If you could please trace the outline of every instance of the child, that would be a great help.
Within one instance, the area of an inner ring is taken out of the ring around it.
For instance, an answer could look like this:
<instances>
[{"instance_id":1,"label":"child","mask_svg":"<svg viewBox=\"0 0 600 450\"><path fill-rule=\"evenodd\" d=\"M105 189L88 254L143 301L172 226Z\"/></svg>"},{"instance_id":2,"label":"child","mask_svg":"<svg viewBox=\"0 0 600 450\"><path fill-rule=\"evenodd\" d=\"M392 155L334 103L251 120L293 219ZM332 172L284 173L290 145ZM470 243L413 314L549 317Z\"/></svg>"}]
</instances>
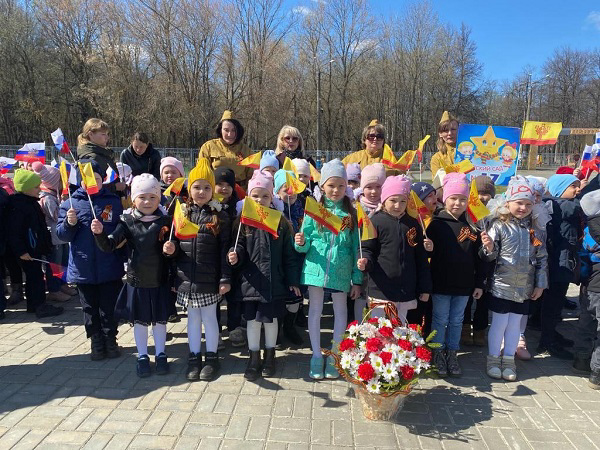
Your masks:
<instances>
[{"instance_id":1,"label":"child","mask_svg":"<svg viewBox=\"0 0 600 450\"><path fill-rule=\"evenodd\" d=\"M462 371L457 358L465 306L471 293L476 300L481 298L483 285L483 273L478 255L480 244L480 236L476 229L467 222L465 213L469 191L469 185L464 174L455 172L445 175L443 183L443 196L444 208L433 219L427 230L428 237L433 241L434 247L431 257L431 269L433 284L433 312L432 329L437 331L433 341L442 345L434 353L433 361L440 377L450 376L461 377Z\"/></svg>"},{"instance_id":2,"label":"child","mask_svg":"<svg viewBox=\"0 0 600 450\"><path fill-rule=\"evenodd\" d=\"M143 132L135 132L133 136L129 147L122 151L120 158L121 163L127 164L131 167L133 176L139 175L143 173L148 173L154 176L157 180L161 179L160 173L161 159L161 155L153 146L147 134Z\"/></svg>"},{"instance_id":3,"label":"child","mask_svg":"<svg viewBox=\"0 0 600 450\"><path fill-rule=\"evenodd\" d=\"M377 209L381 201L381 189L386 177L385 167L380 162L366 166L362 171L360 185L362 193L357 197L366 213L369 215Z\"/></svg>"},{"instance_id":4,"label":"child","mask_svg":"<svg viewBox=\"0 0 600 450\"><path fill-rule=\"evenodd\" d=\"M138 355L136 367L137 375L142 378L149 376L151 372L148 354L148 328L151 324L155 347L155 369L157 375L166 375L170 370L165 352L166 334L166 325L169 314L169 286L166 282L167 266L162 251L163 244L167 239L171 224L171 218L163 214L159 208L160 198L160 186L158 180L150 174L145 173L134 177L131 187L131 198L133 205L131 213L122 215L116 227L109 235L104 230L101 220L94 219L91 224L91 229L94 234L98 247L105 252L113 252L126 242L129 252L129 258L127 266L126 282L119 295L115 309L115 319L128 321L134 328L134 334Z\"/></svg>"},{"instance_id":5,"label":"child","mask_svg":"<svg viewBox=\"0 0 600 450\"><path fill-rule=\"evenodd\" d=\"M174 157L168 156L161 159L160 166L160 177L161 193L163 192L177 179L185 176L184 168L183 163Z\"/></svg>"},{"instance_id":6,"label":"child","mask_svg":"<svg viewBox=\"0 0 600 450\"><path fill-rule=\"evenodd\" d=\"M517 379L515 360L515 354L519 340L522 315L529 313L529 300L537 300L548 285L547 268L547 257L544 232L538 228L531 216L534 198L534 193L526 179L520 176L511 178L505 195L505 204L500 203L492 211L492 219L481 236L483 245L482 252L483 258L489 261L496 261L491 278L489 308L492 312L492 320L488 337L487 375L492 378L513 381Z\"/></svg>"},{"instance_id":7,"label":"child","mask_svg":"<svg viewBox=\"0 0 600 450\"><path fill-rule=\"evenodd\" d=\"M274 151L270 150L265 150L262 154L260 162L260 171L264 171L270 173L273 177L278 169L280 165Z\"/></svg>"},{"instance_id":8,"label":"child","mask_svg":"<svg viewBox=\"0 0 600 450\"><path fill-rule=\"evenodd\" d=\"M389 176L383 184L381 198L383 208L373 214L371 220L377 232L377 237L363 242L363 257L358 260L358 270L369 272L368 288L369 296L376 299L394 301L401 318L406 319L408 310L417 309L417 299L423 302L427 302L432 289L431 276L425 250L432 250L431 240L425 240L425 247L422 227L418 221L406 214L406 209L411 182L407 176Z\"/></svg>"},{"instance_id":9,"label":"child","mask_svg":"<svg viewBox=\"0 0 600 450\"><path fill-rule=\"evenodd\" d=\"M314 187L314 182L311 182L311 178L310 163L304 159L298 158L291 161L293 162L296 172L299 181L306 185L306 189L298 195L299 201L300 199L303 209L306 202L306 198L311 195Z\"/></svg>"},{"instance_id":10,"label":"child","mask_svg":"<svg viewBox=\"0 0 600 450\"><path fill-rule=\"evenodd\" d=\"M32 258L39 259L51 253L51 237L46 225L44 214L38 202L41 180L39 175L24 169L16 169L13 180L16 193L9 197L6 213L8 228L8 244L12 253L18 257L20 265L26 277L25 290L28 313L35 313L38 318L50 317L59 315L63 312L63 308L50 305L46 303L44 278L41 263Z\"/></svg>"},{"instance_id":11,"label":"child","mask_svg":"<svg viewBox=\"0 0 600 450\"><path fill-rule=\"evenodd\" d=\"M189 196L186 218L200 227L197 234L192 240L178 240L167 242L164 247L165 253L170 255L177 252L176 258L178 276L177 303L187 309L188 317L188 338L190 351L186 376L189 381L211 381L217 376L220 366L218 359L218 350L219 330L216 310L220 297L231 290L231 269L227 262L227 253L230 246L231 225L227 214L222 211L219 203L212 199L215 186L215 177L207 159L200 158L195 168L190 171L188 179ZM205 361L203 367L201 352L202 325L204 325L206 345Z\"/></svg>"},{"instance_id":12,"label":"child","mask_svg":"<svg viewBox=\"0 0 600 450\"><path fill-rule=\"evenodd\" d=\"M236 205L239 200L236 190L235 175L233 170L225 166L219 166L214 170L215 178L215 192L222 197L221 203L223 210L229 217L232 224L237 215L236 212Z\"/></svg>"},{"instance_id":13,"label":"child","mask_svg":"<svg viewBox=\"0 0 600 450\"><path fill-rule=\"evenodd\" d=\"M101 360L106 357L113 358L121 356L116 338L117 332L117 322L113 319L116 301L123 285L122 280L124 259L121 253L104 253L95 244L93 232L89 229L94 218L88 195L82 186L72 193L71 198L62 202L57 223L57 237L70 244L67 278L67 282L77 284L84 317L86 336L91 339L91 360ZM115 228L123 211L119 197L105 189L101 182L105 175L96 160L81 160L82 165L90 161L98 186L102 188L97 193L90 196L96 217L102 222L105 231L110 234ZM77 169L78 181L82 179Z\"/></svg>"},{"instance_id":14,"label":"child","mask_svg":"<svg viewBox=\"0 0 600 450\"><path fill-rule=\"evenodd\" d=\"M312 218L306 217L300 232L295 235L295 245L297 252L306 253L300 283L308 285L309 295L309 332L313 354L310 363L310 378L321 379L325 376L332 379L339 377L332 357L327 357L327 369L321 353L320 321L322 313L324 293L330 291L333 303L334 315L333 349L339 344L347 323L347 307L346 298L348 291L353 299L358 298L361 292L362 274L357 267L359 238L356 214L350 200L346 195L347 177L344 166L338 158L323 165L319 184L323 192L320 202L330 213L342 218L342 227L337 235L320 225Z\"/></svg>"},{"instance_id":15,"label":"child","mask_svg":"<svg viewBox=\"0 0 600 450\"><path fill-rule=\"evenodd\" d=\"M428 209L430 215L432 216L438 207L436 189L430 184L425 182L414 182L411 186L411 190L415 192L415 193Z\"/></svg>"},{"instance_id":16,"label":"child","mask_svg":"<svg viewBox=\"0 0 600 450\"><path fill-rule=\"evenodd\" d=\"M229 252L228 257L229 263L239 271L240 281L236 291L236 298L243 303L244 316L247 321L247 337L250 356L244 377L251 381L256 380L259 376L268 377L274 376L276 369L275 352L278 330L278 320L285 315L285 302L292 290L295 295L299 295L299 268L292 241L292 231L288 222L282 217L278 225L276 238L266 231L238 223L237 227L242 227L239 233L238 245ZM249 198L244 202L255 201L267 209L272 201L273 180L268 173L255 172L248 185ZM262 324L265 330L265 351L261 368L260 347L260 338Z\"/></svg>"},{"instance_id":17,"label":"child","mask_svg":"<svg viewBox=\"0 0 600 450\"><path fill-rule=\"evenodd\" d=\"M361 182L361 169L359 163L349 163L346 167L347 174L348 178L348 185L354 190L360 188Z\"/></svg>"}]
</instances>

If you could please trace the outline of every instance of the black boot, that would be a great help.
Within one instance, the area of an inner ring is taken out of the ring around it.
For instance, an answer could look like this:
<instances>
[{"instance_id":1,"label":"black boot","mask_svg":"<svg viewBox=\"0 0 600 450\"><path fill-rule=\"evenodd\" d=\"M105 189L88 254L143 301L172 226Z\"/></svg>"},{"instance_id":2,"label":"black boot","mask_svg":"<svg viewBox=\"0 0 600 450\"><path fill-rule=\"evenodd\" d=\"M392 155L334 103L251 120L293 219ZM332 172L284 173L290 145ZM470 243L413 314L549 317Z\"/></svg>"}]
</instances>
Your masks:
<instances>
[{"instance_id":1,"label":"black boot","mask_svg":"<svg viewBox=\"0 0 600 450\"><path fill-rule=\"evenodd\" d=\"M188 359L188 366L186 372L186 379L190 381L198 381L199 379L200 372L202 368L202 361L201 354L190 353Z\"/></svg>"},{"instance_id":2,"label":"black boot","mask_svg":"<svg viewBox=\"0 0 600 450\"><path fill-rule=\"evenodd\" d=\"M202 381L210 381L214 380L220 368L220 364L218 358L218 354L215 352L206 352L205 358L204 365L200 372L199 379Z\"/></svg>"},{"instance_id":3,"label":"black boot","mask_svg":"<svg viewBox=\"0 0 600 450\"><path fill-rule=\"evenodd\" d=\"M596 390L600 390L600 370L597 369L592 371L589 380L589 384L592 389Z\"/></svg>"},{"instance_id":4,"label":"black boot","mask_svg":"<svg viewBox=\"0 0 600 450\"><path fill-rule=\"evenodd\" d=\"M261 373L261 363L260 350L258 351L249 351L250 356L247 367L244 374L244 378L250 381L254 381L260 377Z\"/></svg>"},{"instance_id":5,"label":"black boot","mask_svg":"<svg viewBox=\"0 0 600 450\"><path fill-rule=\"evenodd\" d=\"M116 335L112 334L104 337L106 356L109 358L118 358L121 354L120 349L117 342Z\"/></svg>"},{"instance_id":6,"label":"black boot","mask_svg":"<svg viewBox=\"0 0 600 450\"><path fill-rule=\"evenodd\" d=\"M91 340L91 360L96 361L102 360L106 357L105 350L105 345L103 336L99 333L92 335Z\"/></svg>"},{"instance_id":7,"label":"black boot","mask_svg":"<svg viewBox=\"0 0 600 450\"><path fill-rule=\"evenodd\" d=\"M583 375L587 375L591 373L590 363L591 361L591 356L586 353L577 353L573 362L572 371L577 374Z\"/></svg>"},{"instance_id":8,"label":"black boot","mask_svg":"<svg viewBox=\"0 0 600 450\"><path fill-rule=\"evenodd\" d=\"M294 345L301 345L303 342L303 340L295 326L295 322L296 314L288 311L284 317L282 330L285 337L287 339Z\"/></svg>"},{"instance_id":9,"label":"black boot","mask_svg":"<svg viewBox=\"0 0 600 450\"><path fill-rule=\"evenodd\" d=\"M262 377L273 377L276 372L276 367L275 348L268 348L264 350L264 357L262 369Z\"/></svg>"}]
</instances>

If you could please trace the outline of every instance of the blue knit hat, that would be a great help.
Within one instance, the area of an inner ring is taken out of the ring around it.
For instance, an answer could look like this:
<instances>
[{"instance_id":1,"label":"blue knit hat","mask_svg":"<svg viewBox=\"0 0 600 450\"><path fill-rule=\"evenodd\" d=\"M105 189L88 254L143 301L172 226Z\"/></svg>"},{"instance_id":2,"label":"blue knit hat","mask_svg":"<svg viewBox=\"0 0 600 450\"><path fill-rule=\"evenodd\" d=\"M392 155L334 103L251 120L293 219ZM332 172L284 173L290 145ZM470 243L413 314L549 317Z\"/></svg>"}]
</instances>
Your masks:
<instances>
[{"instance_id":1,"label":"blue knit hat","mask_svg":"<svg viewBox=\"0 0 600 450\"><path fill-rule=\"evenodd\" d=\"M321 178L319 182L319 186L323 186L328 179L332 177L338 177L342 178L347 181L347 176L346 171L343 164L340 160L336 158L324 164L321 171Z\"/></svg>"},{"instance_id":2,"label":"blue knit hat","mask_svg":"<svg viewBox=\"0 0 600 450\"><path fill-rule=\"evenodd\" d=\"M296 178L295 174L291 171L288 171L281 169L275 173L274 180L274 193L277 194L281 188L286 182L286 174L290 174L293 178Z\"/></svg>"},{"instance_id":3,"label":"blue knit hat","mask_svg":"<svg viewBox=\"0 0 600 450\"><path fill-rule=\"evenodd\" d=\"M550 177L547 182L546 188L551 195L558 198L561 196L570 185L579 180L577 177L571 174L557 174Z\"/></svg>"},{"instance_id":4,"label":"blue knit hat","mask_svg":"<svg viewBox=\"0 0 600 450\"><path fill-rule=\"evenodd\" d=\"M416 182L411 184L411 190L415 192L421 201L424 201L430 193L435 192L435 190L431 184L424 182Z\"/></svg>"},{"instance_id":5,"label":"blue knit hat","mask_svg":"<svg viewBox=\"0 0 600 450\"><path fill-rule=\"evenodd\" d=\"M262 154L260 162L260 170L262 170L266 167L274 167L275 169L279 169L279 162L275 155L275 152L272 150L267 150L262 153Z\"/></svg>"}]
</instances>

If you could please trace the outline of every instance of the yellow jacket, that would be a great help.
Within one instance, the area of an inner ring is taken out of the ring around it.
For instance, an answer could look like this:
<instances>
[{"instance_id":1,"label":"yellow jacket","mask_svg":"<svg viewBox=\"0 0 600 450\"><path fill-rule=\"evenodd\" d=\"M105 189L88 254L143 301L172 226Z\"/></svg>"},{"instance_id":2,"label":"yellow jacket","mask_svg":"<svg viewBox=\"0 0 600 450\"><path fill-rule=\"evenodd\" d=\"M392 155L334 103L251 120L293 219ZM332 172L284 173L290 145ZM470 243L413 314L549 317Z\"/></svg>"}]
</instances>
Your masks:
<instances>
[{"instance_id":1,"label":"yellow jacket","mask_svg":"<svg viewBox=\"0 0 600 450\"><path fill-rule=\"evenodd\" d=\"M430 163L431 173L434 178L438 170L444 168L449 165L454 164L455 148L447 146L447 151L445 156L439 151L434 154L431 158Z\"/></svg>"},{"instance_id":2,"label":"yellow jacket","mask_svg":"<svg viewBox=\"0 0 600 450\"><path fill-rule=\"evenodd\" d=\"M207 158L210 162L213 170L220 166L225 166L233 170L235 174L236 182L244 187L252 175L252 169L242 166L237 165L238 162L251 154L251 149L245 144L240 142L231 146L227 145L222 139L218 138L205 142L201 147L199 153L199 158Z\"/></svg>"},{"instance_id":3,"label":"yellow jacket","mask_svg":"<svg viewBox=\"0 0 600 450\"><path fill-rule=\"evenodd\" d=\"M372 164L381 162L383 154L383 149L372 156L368 153L366 149L362 149L346 156L341 162L346 166L352 163L359 163L360 165L361 171L367 166ZM399 171L391 169L386 166L386 176L393 176L399 174Z\"/></svg>"}]
</instances>

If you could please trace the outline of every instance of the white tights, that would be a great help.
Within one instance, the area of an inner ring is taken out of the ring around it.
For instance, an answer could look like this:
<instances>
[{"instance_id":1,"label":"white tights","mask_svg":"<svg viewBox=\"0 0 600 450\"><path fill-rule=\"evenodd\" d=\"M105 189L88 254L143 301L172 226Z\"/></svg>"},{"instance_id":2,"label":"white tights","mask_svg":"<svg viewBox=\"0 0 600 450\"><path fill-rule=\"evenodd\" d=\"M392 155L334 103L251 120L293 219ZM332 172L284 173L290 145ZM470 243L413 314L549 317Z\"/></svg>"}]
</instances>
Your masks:
<instances>
[{"instance_id":1,"label":"white tights","mask_svg":"<svg viewBox=\"0 0 600 450\"><path fill-rule=\"evenodd\" d=\"M148 354L148 328L150 327L136 323L134 325L134 336L137 350L139 356ZM155 356L165 352L166 340L166 324L158 324L158 323L152 326L152 331L155 347Z\"/></svg>"},{"instance_id":2,"label":"white tights","mask_svg":"<svg viewBox=\"0 0 600 450\"><path fill-rule=\"evenodd\" d=\"M206 348L206 352L217 352L219 333L219 328L216 313L217 303L209 306L198 308L189 307L187 311L188 319L187 329L190 352L197 354L201 352L202 325L204 325Z\"/></svg>"},{"instance_id":3,"label":"white tights","mask_svg":"<svg viewBox=\"0 0 600 450\"><path fill-rule=\"evenodd\" d=\"M504 348L503 355L510 357L515 355L520 336L521 324L521 319L523 315L511 313L501 314L494 312L492 314L492 322L488 334L488 341L489 355L494 356L500 356L502 342L504 339Z\"/></svg>"},{"instance_id":4,"label":"white tights","mask_svg":"<svg viewBox=\"0 0 600 450\"><path fill-rule=\"evenodd\" d=\"M248 346L250 351L260 351L260 338L262 325L264 325L265 331L265 348L274 348L276 344L278 332L278 322L275 317L271 323L262 323L255 320L251 320L247 321L247 334Z\"/></svg>"},{"instance_id":5,"label":"white tights","mask_svg":"<svg viewBox=\"0 0 600 450\"><path fill-rule=\"evenodd\" d=\"M308 286L309 298L308 326L311 345L314 357L322 357L321 351L320 324L323 309L324 291L322 287ZM346 301L347 293L343 292L332 293L332 297L334 313L334 325L333 336L334 346L340 342L346 327L347 321L347 306Z\"/></svg>"}]
</instances>

